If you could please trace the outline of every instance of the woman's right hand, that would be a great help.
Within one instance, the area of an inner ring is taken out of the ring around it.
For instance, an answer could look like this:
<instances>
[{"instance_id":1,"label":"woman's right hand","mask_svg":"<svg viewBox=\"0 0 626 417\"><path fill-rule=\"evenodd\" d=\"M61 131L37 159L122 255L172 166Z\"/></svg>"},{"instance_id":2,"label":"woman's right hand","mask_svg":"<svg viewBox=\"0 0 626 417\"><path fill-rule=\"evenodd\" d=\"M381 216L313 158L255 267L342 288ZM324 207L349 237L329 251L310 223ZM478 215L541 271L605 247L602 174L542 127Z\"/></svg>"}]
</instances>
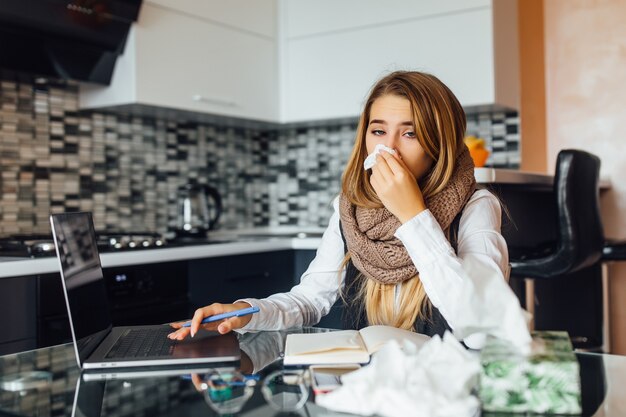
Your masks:
<instances>
[{"instance_id":1,"label":"woman's right hand","mask_svg":"<svg viewBox=\"0 0 626 417\"><path fill-rule=\"evenodd\" d=\"M182 340L190 334L193 337L201 327L207 330L215 331L216 330L221 334L225 334L232 330L244 327L251 319L253 315L247 315L239 317L232 317L216 322L201 324L202 320L207 317L232 311L252 307L249 303L242 302L231 304L226 304L214 303L208 306L203 307L196 310L192 319L190 327L181 327L186 321L170 323L170 326L177 330L169 334L168 338L175 340Z\"/></svg>"}]
</instances>

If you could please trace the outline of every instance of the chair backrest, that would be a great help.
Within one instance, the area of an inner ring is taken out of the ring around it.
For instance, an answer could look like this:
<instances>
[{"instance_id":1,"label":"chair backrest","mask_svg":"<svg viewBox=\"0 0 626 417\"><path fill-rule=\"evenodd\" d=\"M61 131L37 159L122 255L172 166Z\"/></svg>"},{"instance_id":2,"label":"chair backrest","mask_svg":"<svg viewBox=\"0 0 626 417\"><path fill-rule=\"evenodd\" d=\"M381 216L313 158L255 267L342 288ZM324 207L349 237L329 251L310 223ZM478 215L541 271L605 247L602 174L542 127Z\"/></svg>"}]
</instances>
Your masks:
<instances>
[{"instance_id":1,"label":"chair backrest","mask_svg":"<svg viewBox=\"0 0 626 417\"><path fill-rule=\"evenodd\" d=\"M592 265L600 259L604 242L604 238L599 206L599 182L600 160L597 156L580 150L567 149L559 152L557 159L554 187L557 205L559 226L559 245L556 256L569 265L567 269L573 272Z\"/></svg>"}]
</instances>

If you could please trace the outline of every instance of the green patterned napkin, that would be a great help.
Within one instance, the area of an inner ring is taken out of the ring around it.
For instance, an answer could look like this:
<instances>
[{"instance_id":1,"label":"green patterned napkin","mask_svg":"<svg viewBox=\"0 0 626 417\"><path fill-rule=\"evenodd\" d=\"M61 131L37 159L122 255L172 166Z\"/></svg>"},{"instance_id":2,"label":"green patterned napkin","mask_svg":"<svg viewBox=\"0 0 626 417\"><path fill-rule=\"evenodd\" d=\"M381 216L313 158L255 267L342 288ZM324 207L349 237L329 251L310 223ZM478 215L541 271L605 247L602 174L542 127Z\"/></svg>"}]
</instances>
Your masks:
<instances>
[{"instance_id":1,"label":"green patterned napkin","mask_svg":"<svg viewBox=\"0 0 626 417\"><path fill-rule=\"evenodd\" d=\"M480 379L479 394L484 412L577 414L581 414L581 395L579 365L567 332L555 331L537 331L532 333L533 342L530 355L523 356L507 342L491 337L481 352L482 373Z\"/></svg>"}]
</instances>

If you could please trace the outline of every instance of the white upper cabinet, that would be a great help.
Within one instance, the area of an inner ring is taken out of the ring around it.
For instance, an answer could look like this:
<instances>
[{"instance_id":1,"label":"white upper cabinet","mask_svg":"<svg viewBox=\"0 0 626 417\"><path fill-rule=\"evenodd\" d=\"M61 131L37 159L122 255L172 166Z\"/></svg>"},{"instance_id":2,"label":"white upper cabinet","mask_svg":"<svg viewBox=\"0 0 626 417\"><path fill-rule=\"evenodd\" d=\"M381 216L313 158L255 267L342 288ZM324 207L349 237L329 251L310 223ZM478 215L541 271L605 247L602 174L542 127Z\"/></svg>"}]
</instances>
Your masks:
<instances>
[{"instance_id":1,"label":"white upper cabinet","mask_svg":"<svg viewBox=\"0 0 626 417\"><path fill-rule=\"evenodd\" d=\"M276 0L230 0L226 1L222 0L146 0L144 4L151 3L162 8L184 13L218 25L228 26L274 39L277 30L276 19Z\"/></svg>"},{"instance_id":2,"label":"white upper cabinet","mask_svg":"<svg viewBox=\"0 0 626 417\"><path fill-rule=\"evenodd\" d=\"M146 0L128 39L125 52L119 60L110 86L81 85L80 105L84 108L128 108L148 106L274 122L296 122L358 116L369 89L375 81L387 72L398 69L422 70L433 73L451 88L464 106L495 106L518 108L519 92L516 0L253 0Z\"/></svg>"},{"instance_id":3,"label":"white upper cabinet","mask_svg":"<svg viewBox=\"0 0 626 417\"><path fill-rule=\"evenodd\" d=\"M117 63L110 86L81 85L80 99L82 108L98 108L129 105L143 105L269 121L278 121L277 43L275 35L275 0L258 0L254 2L232 1L180 1L150 0L143 4L137 24L133 26L124 53ZM212 9L220 11L213 14Z\"/></svg>"},{"instance_id":4,"label":"white upper cabinet","mask_svg":"<svg viewBox=\"0 0 626 417\"><path fill-rule=\"evenodd\" d=\"M426 71L435 75L448 85L466 107L487 105L517 108L519 98L517 46L516 0L468 0L436 2L428 0L397 0L381 2L374 0L330 0L300 1L286 0L279 2L279 25L282 29L283 44L281 58L282 71L280 99L282 122L290 122L358 116L369 89L377 79L390 71L401 69Z\"/></svg>"},{"instance_id":5,"label":"white upper cabinet","mask_svg":"<svg viewBox=\"0 0 626 417\"><path fill-rule=\"evenodd\" d=\"M349 30L355 30L367 27L375 27L402 21L409 21L436 16L443 16L461 11L485 7L491 5L490 0L449 0L443 1L421 0L314 0L282 0L281 5L286 13L285 29L289 38L305 36Z\"/></svg>"}]
</instances>

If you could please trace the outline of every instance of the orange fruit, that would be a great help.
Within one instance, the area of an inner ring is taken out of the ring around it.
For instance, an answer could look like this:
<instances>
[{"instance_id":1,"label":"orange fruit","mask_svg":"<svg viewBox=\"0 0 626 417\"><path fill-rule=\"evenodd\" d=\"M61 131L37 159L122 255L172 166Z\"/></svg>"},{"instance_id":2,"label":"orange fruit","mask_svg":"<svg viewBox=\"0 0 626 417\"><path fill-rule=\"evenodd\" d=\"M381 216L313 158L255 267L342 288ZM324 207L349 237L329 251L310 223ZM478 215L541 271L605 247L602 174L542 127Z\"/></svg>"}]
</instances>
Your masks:
<instances>
[{"instance_id":1,"label":"orange fruit","mask_svg":"<svg viewBox=\"0 0 626 417\"><path fill-rule=\"evenodd\" d=\"M470 151L470 155L472 158L474 162L475 167L483 167L485 164L489 156L489 152L487 149L483 148L470 148L469 151Z\"/></svg>"}]
</instances>

